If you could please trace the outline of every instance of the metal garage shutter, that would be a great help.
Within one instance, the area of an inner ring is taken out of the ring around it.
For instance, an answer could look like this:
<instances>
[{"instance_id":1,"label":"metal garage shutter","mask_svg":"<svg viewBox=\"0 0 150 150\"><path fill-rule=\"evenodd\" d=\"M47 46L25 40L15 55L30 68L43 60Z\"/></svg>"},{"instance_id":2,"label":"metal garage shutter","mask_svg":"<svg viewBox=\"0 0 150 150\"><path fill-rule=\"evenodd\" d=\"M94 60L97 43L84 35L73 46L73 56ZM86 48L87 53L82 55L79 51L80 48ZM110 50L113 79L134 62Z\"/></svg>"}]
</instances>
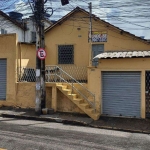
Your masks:
<instances>
[{"instance_id":1,"label":"metal garage shutter","mask_svg":"<svg viewBox=\"0 0 150 150\"><path fill-rule=\"evenodd\" d=\"M125 116L130 117L128 116L135 117L140 117L141 97L141 73L139 72L102 72L102 113L106 115L115 116Z\"/></svg>"},{"instance_id":2,"label":"metal garage shutter","mask_svg":"<svg viewBox=\"0 0 150 150\"><path fill-rule=\"evenodd\" d=\"M0 100L6 100L6 59L0 59Z\"/></svg>"}]
</instances>

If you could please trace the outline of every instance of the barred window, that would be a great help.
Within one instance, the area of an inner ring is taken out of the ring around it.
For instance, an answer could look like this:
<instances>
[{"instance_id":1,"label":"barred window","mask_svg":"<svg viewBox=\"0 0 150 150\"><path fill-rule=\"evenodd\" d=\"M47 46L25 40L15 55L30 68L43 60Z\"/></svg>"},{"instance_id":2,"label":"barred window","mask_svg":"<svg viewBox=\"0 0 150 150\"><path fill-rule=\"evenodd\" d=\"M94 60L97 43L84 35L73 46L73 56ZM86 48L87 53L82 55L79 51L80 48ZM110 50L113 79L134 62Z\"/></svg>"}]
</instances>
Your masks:
<instances>
[{"instance_id":1,"label":"barred window","mask_svg":"<svg viewBox=\"0 0 150 150\"><path fill-rule=\"evenodd\" d=\"M72 45L59 45L58 48L58 64L73 64L74 62L74 46Z\"/></svg>"}]
</instances>

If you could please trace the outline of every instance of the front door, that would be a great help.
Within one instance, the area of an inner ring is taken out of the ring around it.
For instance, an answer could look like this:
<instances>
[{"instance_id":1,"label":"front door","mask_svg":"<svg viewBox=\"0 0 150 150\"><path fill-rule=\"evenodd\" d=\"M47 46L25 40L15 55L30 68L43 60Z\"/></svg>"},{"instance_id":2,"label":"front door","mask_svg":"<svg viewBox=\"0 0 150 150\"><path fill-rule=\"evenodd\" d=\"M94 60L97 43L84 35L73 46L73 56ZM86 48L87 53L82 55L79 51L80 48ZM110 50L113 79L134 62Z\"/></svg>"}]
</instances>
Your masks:
<instances>
[{"instance_id":1,"label":"front door","mask_svg":"<svg viewBox=\"0 0 150 150\"><path fill-rule=\"evenodd\" d=\"M150 71L146 71L145 76L145 91L146 105L146 118L150 118Z\"/></svg>"},{"instance_id":2,"label":"front door","mask_svg":"<svg viewBox=\"0 0 150 150\"><path fill-rule=\"evenodd\" d=\"M97 58L93 60L93 58L99 54L104 52L104 44L93 44L92 47L92 66L97 66L98 64L98 58Z\"/></svg>"}]
</instances>

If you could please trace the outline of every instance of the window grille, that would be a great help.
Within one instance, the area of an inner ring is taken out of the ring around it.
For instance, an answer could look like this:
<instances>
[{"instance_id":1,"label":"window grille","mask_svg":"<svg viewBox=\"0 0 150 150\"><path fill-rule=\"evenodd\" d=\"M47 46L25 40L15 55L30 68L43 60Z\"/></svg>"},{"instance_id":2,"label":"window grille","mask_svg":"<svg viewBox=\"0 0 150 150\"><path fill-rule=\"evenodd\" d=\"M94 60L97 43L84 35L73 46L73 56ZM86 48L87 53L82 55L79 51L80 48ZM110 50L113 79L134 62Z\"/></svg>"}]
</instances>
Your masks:
<instances>
[{"instance_id":1,"label":"window grille","mask_svg":"<svg viewBox=\"0 0 150 150\"><path fill-rule=\"evenodd\" d=\"M59 45L58 48L58 64L74 64L74 46L72 45Z\"/></svg>"}]
</instances>

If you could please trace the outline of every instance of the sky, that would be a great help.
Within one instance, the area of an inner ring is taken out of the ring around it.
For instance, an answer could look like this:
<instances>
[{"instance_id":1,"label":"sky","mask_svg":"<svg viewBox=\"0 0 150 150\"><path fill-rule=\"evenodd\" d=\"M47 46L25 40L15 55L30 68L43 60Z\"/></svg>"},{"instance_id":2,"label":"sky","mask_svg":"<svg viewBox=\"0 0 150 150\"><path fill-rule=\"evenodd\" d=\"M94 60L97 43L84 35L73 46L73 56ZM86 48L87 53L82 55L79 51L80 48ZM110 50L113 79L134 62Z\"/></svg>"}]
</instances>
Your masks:
<instances>
[{"instance_id":1,"label":"sky","mask_svg":"<svg viewBox=\"0 0 150 150\"><path fill-rule=\"evenodd\" d=\"M88 11L89 11L88 7L88 3L92 1L92 13L99 17L99 18L108 22L124 30L136 35L137 36L143 37L146 39L150 39L150 12L149 14L150 6L150 0L106 0L76 0L69 0L69 4L64 6L61 6L61 0L47 0L47 4L46 2L45 7L52 7L54 11L53 15L49 18L52 20L56 20L56 21L68 13L76 7L78 6ZM32 13L28 0L0 0L0 7L2 11L6 12L13 11L17 11L24 14L24 18L25 17L32 15ZM51 14L51 11L47 13Z\"/></svg>"}]
</instances>

